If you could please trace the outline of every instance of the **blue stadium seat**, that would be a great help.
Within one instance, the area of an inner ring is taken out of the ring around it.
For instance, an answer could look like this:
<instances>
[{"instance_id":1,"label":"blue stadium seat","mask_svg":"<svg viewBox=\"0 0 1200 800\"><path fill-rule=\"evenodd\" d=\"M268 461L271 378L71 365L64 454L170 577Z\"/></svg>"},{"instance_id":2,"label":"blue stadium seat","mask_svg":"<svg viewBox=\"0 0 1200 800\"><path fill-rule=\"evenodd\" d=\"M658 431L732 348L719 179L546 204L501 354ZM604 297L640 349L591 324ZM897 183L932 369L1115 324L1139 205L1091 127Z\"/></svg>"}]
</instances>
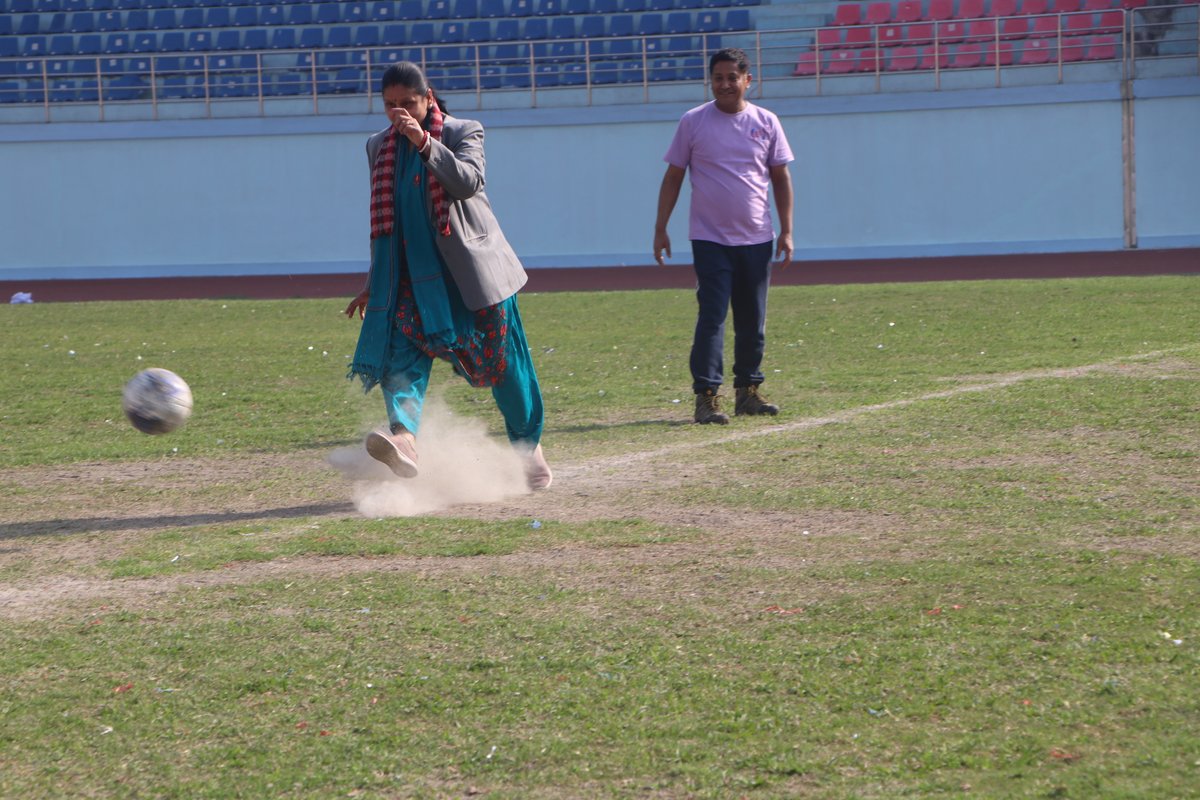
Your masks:
<instances>
[{"instance_id":1,"label":"blue stadium seat","mask_svg":"<svg viewBox=\"0 0 1200 800\"><path fill-rule=\"evenodd\" d=\"M560 74L560 85L565 86L577 86L586 85L588 76L586 65L582 62L572 62L563 65Z\"/></svg>"},{"instance_id":2,"label":"blue stadium seat","mask_svg":"<svg viewBox=\"0 0 1200 800\"><path fill-rule=\"evenodd\" d=\"M94 103L98 102L99 93L98 82L96 78L89 78L79 81L79 102Z\"/></svg>"},{"instance_id":3,"label":"blue stadium seat","mask_svg":"<svg viewBox=\"0 0 1200 800\"><path fill-rule=\"evenodd\" d=\"M585 38L599 38L606 35L606 22L607 18L603 15L589 15L582 18L580 31L580 35Z\"/></svg>"},{"instance_id":4,"label":"blue stadium seat","mask_svg":"<svg viewBox=\"0 0 1200 800\"><path fill-rule=\"evenodd\" d=\"M268 33L266 29L260 28L253 28L244 31L242 45L242 49L251 50L263 50L268 48Z\"/></svg>"},{"instance_id":5,"label":"blue stadium seat","mask_svg":"<svg viewBox=\"0 0 1200 800\"><path fill-rule=\"evenodd\" d=\"M221 51L230 51L240 49L241 45L241 39L240 30L232 29L218 31L215 40L215 49Z\"/></svg>"},{"instance_id":6,"label":"blue stadium seat","mask_svg":"<svg viewBox=\"0 0 1200 800\"><path fill-rule=\"evenodd\" d=\"M94 30L96 22L94 13L90 11L80 11L72 14L70 23L68 30L75 33L84 33ZM3 29L0 29L0 33L4 33ZM6 20L11 19L6 16ZM7 32L11 33L11 30Z\"/></svg>"},{"instance_id":7,"label":"blue stadium seat","mask_svg":"<svg viewBox=\"0 0 1200 800\"><path fill-rule=\"evenodd\" d=\"M0 58L13 58L19 55L18 41L14 38L6 37L0 39ZM10 74L16 70L13 68L7 73L4 71L11 66L11 62L0 62L0 74Z\"/></svg>"},{"instance_id":8,"label":"blue stadium seat","mask_svg":"<svg viewBox=\"0 0 1200 800\"><path fill-rule=\"evenodd\" d=\"M252 27L259 24L259 9L254 6L240 6L234 9L233 18L233 25L237 27ZM271 24L269 21L262 24ZM283 15L280 11L280 19ZM268 9L263 8L264 12Z\"/></svg>"},{"instance_id":9,"label":"blue stadium seat","mask_svg":"<svg viewBox=\"0 0 1200 800\"><path fill-rule=\"evenodd\" d=\"M164 75L182 72L182 63L180 57L176 56L160 56L155 59L155 70L158 75Z\"/></svg>"},{"instance_id":10,"label":"blue stadium seat","mask_svg":"<svg viewBox=\"0 0 1200 800\"><path fill-rule=\"evenodd\" d=\"M75 51L75 37L67 34L61 34L50 37L47 49L47 54L54 56L72 55Z\"/></svg>"},{"instance_id":11,"label":"blue stadium seat","mask_svg":"<svg viewBox=\"0 0 1200 800\"><path fill-rule=\"evenodd\" d=\"M484 90L492 90L501 89L502 83L503 69L498 64L481 64L480 71L480 88Z\"/></svg>"},{"instance_id":12,"label":"blue stadium seat","mask_svg":"<svg viewBox=\"0 0 1200 800\"><path fill-rule=\"evenodd\" d=\"M742 8L740 9L731 9L725 13L724 23L721 29L723 31L730 32L748 30L752 29L749 10Z\"/></svg>"},{"instance_id":13,"label":"blue stadium seat","mask_svg":"<svg viewBox=\"0 0 1200 800\"><path fill-rule=\"evenodd\" d=\"M569 41L556 41L551 45L550 56L551 61L560 63L579 59L583 57L583 43L573 40Z\"/></svg>"},{"instance_id":14,"label":"blue stadium seat","mask_svg":"<svg viewBox=\"0 0 1200 800\"><path fill-rule=\"evenodd\" d=\"M448 91L473 91L475 87L474 67L458 66L449 68L443 84L444 88Z\"/></svg>"},{"instance_id":15,"label":"blue stadium seat","mask_svg":"<svg viewBox=\"0 0 1200 800\"><path fill-rule=\"evenodd\" d=\"M389 22L396 18L395 4L389 0L379 0L373 3L372 2L370 18L373 22Z\"/></svg>"},{"instance_id":16,"label":"blue stadium seat","mask_svg":"<svg viewBox=\"0 0 1200 800\"><path fill-rule=\"evenodd\" d=\"M715 11L701 11L696 15L694 27L694 31L698 33L708 33L719 32L721 23L719 12Z\"/></svg>"},{"instance_id":17,"label":"blue stadium seat","mask_svg":"<svg viewBox=\"0 0 1200 800\"><path fill-rule=\"evenodd\" d=\"M353 29L349 26L335 26L328 29L326 46L331 47L349 47L352 43L352 35Z\"/></svg>"},{"instance_id":18,"label":"blue stadium seat","mask_svg":"<svg viewBox=\"0 0 1200 800\"><path fill-rule=\"evenodd\" d=\"M617 84L621 69L622 61L600 61L594 63L592 67L591 83L594 85L606 85Z\"/></svg>"},{"instance_id":19,"label":"blue stadium seat","mask_svg":"<svg viewBox=\"0 0 1200 800\"><path fill-rule=\"evenodd\" d=\"M28 103L44 103L46 99L44 87L44 82L40 79L32 79L24 81L24 87L20 94L19 102Z\"/></svg>"},{"instance_id":20,"label":"blue stadium seat","mask_svg":"<svg viewBox=\"0 0 1200 800\"><path fill-rule=\"evenodd\" d=\"M406 21L418 21L424 17L422 0L400 0L397 10L397 18Z\"/></svg>"},{"instance_id":21,"label":"blue stadium seat","mask_svg":"<svg viewBox=\"0 0 1200 800\"><path fill-rule=\"evenodd\" d=\"M454 0L451 16L456 19L473 19L480 16L479 9L479 0Z\"/></svg>"},{"instance_id":22,"label":"blue stadium seat","mask_svg":"<svg viewBox=\"0 0 1200 800\"><path fill-rule=\"evenodd\" d=\"M640 13L647 10L647 5L646 0L619 0L620 11L624 13Z\"/></svg>"},{"instance_id":23,"label":"blue stadium seat","mask_svg":"<svg viewBox=\"0 0 1200 800\"><path fill-rule=\"evenodd\" d=\"M305 25L312 24L314 20L313 15L313 5L309 3L303 3L296 5L292 5L288 15L289 23L293 25Z\"/></svg>"},{"instance_id":24,"label":"blue stadium seat","mask_svg":"<svg viewBox=\"0 0 1200 800\"><path fill-rule=\"evenodd\" d=\"M120 13L115 11L105 11L98 15L96 22L96 30L100 32L107 32L118 31L122 29L122 22Z\"/></svg>"},{"instance_id":25,"label":"blue stadium seat","mask_svg":"<svg viewBox=\"0 0 1200 800\"><path fill-rule=\"evenodd\" d=\"M662 55L669 57L686 57L703 51L700 45L700 41L698 37L686 36L675 36L666 40L661 50Z\"/></svg>"},{"instance_id":26,"label":"blue stadium seat","mask_svg":"<svg viewBox=\"0 0 1200 800\"><path fill-rule=\"evenodd\" d=\"M462 22L458 21L450 21L442 23L438 34L437 42L445 44L453 44L462 43L464 36L464 26Z\"/></svg>"},{"instance_id":27,"label":"blue stadium seat","mask_svg":"<svg viewBox=\"0 0 1200 800\"><path fill-rule=\"evenodd\" d=\"M210 81L212 84L212 97L224 99L242 97L257 94L256 89L253 91L247 86L243 75L236 73L223 73L216 76L214 81L210 74Z\"/></svg>"},{"instance_id":28,"label":"blue stadium seat","mask_svg":"<svg viewBox=\"0 0 1200 800\"><path fill-rule=\"evenodd\" d=\"M97 33L84 34L79 36L76 42L76 53L79 55L95 55L100 53L102 49L102 42L101 35Z\"/></svg>"},{"instance_id":29,"label":"blue stadium seat","mask_svg":"<svg viewBox=\"0 0 1200 800\"><path fill-rule=\"evenodd\" d=\"M536 11L535 13L540 16L557 16L564 13L563 3L562 0L537 0Z\"/></svg>"},{"instance_id":30,"label":"blue stadium seat","mask_svg":"<svg viewBox=\"0 0 1200 800\"><path fill-rule=\"evenodd\" d=\"M496 18L506 16L505 0L481 0L480 7L479 16L485 18Z\"/></svg>"},{"instance_id":31,"label":"blue stadium seat","mask_svg":"<svg viewBox=\"0 0 1200 800\"><path fill-rule=\"evenodd\" d=\"M155 30L168 30L173 29L177 26L176 13L174 9L156 9L151 18L150 27Z\"/></svg>"},{"instance_id":32,"label":"blue stadium seat","mask_svg":"<svg viewBox=\"0 0 1200 800\"><path fill-rule=\"evenodd\" d=\"M48 25L45 26L45 32L52 34L59 34L67 32L67 19L66 14L61 12L52 15Z\"/></svg>"},{"instance_id":33,"label":"blue stadium seat","mask_svg":"<svg viewBox=\"0 0 1200 800\"><path fill-rule=\"evenodd\" d=\"M302 73L290 71L286 71L276 75L269 85L269 93L278 96L294 96L310 94L311 90L310 76Z\"/></svg>"},{"instance_id":34,"label":"blue stadium seat","mask_svg":"<svg viewBox=\"0 0 1200 800\"><path fill-rule=\"evenodd\" d=\"M280 5L264 6L259 12L259 24L267 26L278 26L286 24L287 16L284 6Z\"/></svg>"},{"instance_id":35,"label":"blue stadium seat","mask_svg":"<svg viewBox=\"0 0 1200 800\"><path fill-rule=\"evenodd\" d=\"M540 40L548 38L549 34L548 20L544 18L533 17L525 20L522 30L522 38L526 40Z\"/></svg>"},{"instance_id":36,"label":"blue stadium seat","mask_svg":"<svg viewBox=\"0 0 1200 800\"><path fill-rule=\"evenodd\" d=\"M525 89L531 86L530 72L528 64L522 63L517 64L512 64L504 68L502 83L504 87Z\"/></svg>"},{"instance_id":37,"label":"blue stadium seat","mask_svg":"<svg viewBox=\"0 0 1200 800\"><path fill-rule=\"evenodd\" d=\"M61 0L36 0L35 5L35 10L40 13L50 13L62 10L62 5Z\"/></svg>"},{"instance_id":38,"label":"blue stadium seat","mask_svg":"<svg viewBox=\"0 0 1200 800\"><path fill-rule=\"evenodd\" d=\"M126 31L141 30L150 28L149 17L149 11L145 9L135 9L127 12L125 22L123 27Z\"/></svg>"},{"instance_id":39,"label":"blue stadium seat","mask_svg":"<svg viewBox=\"0 0 1200 800\"><path fill-rule=\"evenodd\" d=\"M339 7L337 3L331 2L322 2L317 5L315 15L315 22L318 24L335 24L340 21Z\"/></svg>"},{"instance_id":40,"label":"blue stadium seat","mask_svg":"<svg viewBox=\"0 0 1200 800\"><path fill-rule=\"evenodd\" d=\"M647 10L652 11L657 11L662 12L673 11L675 8L674 0L647 0Z\"/></svg>"},{"instance_id":41,"label":"blue stadium seat","mask_svg":"<svg viewBox=\"0 0 1200 800\"><path fill-rule=\"evenodd\" d=\"M197 99L203 97L203 90L199 87L197 79L192 79L186 75L169 75L162 80L161 88L157 91L159 98L169 100Z\"/></svg>"},{"instance_id":42,"label":"blue stadium seat","mask_svg":"<svg viewBox=\"0 0 1200 800\"><path fill-rule=\"evenodd\" d=\"M354 24L360 24L366 22L369 18L369 10L367 4L361 0L357 0L354 2L344 3L341 12L341 18L343 22Z\"/></svg>"},{"instance_id":43,"label":"blue stadium seat","mask_svg":"<svg viewBox=\"0 0 1200 800\"><path fill-rule=\"evenodd\" d=\"M178 15L178 27L186 29L193 29L205 27L205 16L203 8L184 8Z\"/></svg>"},{"instance_id":44,"label":"blue stadium seat","mask_svg":"<svg viewBox=\"0 0 1200 800\"><path fill-rule=\"evenodd\" d=\"M644 82L644 73L641 60L630 60L632 61L621 62L621 67L619 75L619 82L627 84L640 84Z\"/></svg>"},{"instance_id":45,"label":"blue stadium seat","mask_svg":"<svg viewBox=\"0 0 1200 800\"><path fill-rule=\"evenodd\" d=\"M518 17L524 17L533 15L534 11L533 0L510 0L509 12L509 16Z\"/></svg>"},{"instance_id":46,"label":"blue stadium seat","mask_svg":"<svg viewBox=\"0 0 1200 800\"><path fill-rule=\"evenodd\" d=\"M411 25L409 43L415 45L423 45L432 44L435 39L434 25L429 22L419 22Z\"/></svg>"},{"instance_id":47,"label":"blue stadium seat","mask_svg":"<svg viewBox=\"0 0 1200 800\"><path fill-rule=\"evenodd\" d=\"M46 73L52 77L67 76L70 72L71 62L66 59L48 59L45 63Z\"/></svg>"},{"instance_id":48,"label":"blue stadium seat","mask_svg":"<svg viewBox=\"0 0 1200 800\"><path fill-rule=\"evenodd\" d=\"M183 31L169 31L162 34L159 47L161 52L181 52L186 49L185 34Z\"/></svg>"},{"instance_id":49,"label":"blue stadium seat","mask_svg":"<svg viewBox=\"0 0 1200 800\"><path fill-rule=\"evenodd\" d=\"M606 57L612 59L620 59L629 58L640 54L642 46L642 40L627 38L620 39L612 39L608 41L605 53Z\"/></svg>"},{"instance_id":50,"label":"blue stadium seat","mask_svg":"<svg viewBox=\"0 0 1200 800\"><path fill-rule=\"evenodd\" d=\"M534 85L539 88L551 88L560 85L560 65L553 63L540 63L536 65L534 80Z\"/></svg>"},{"instance_id":51,"label":"blue stadium seat","mask_svg":"<svg viewBox=\"0 0 1200 800\"><path fill-rule=\"evenodd\" d=\"M324 47L325 43L325 29L320 27L308 27L302 29L299 43L299 47L305 49L314 49Z\"/></svg>"},{"instance_id":52,"label":"blue stadium seat","mask_svg":"<svg viewBox=\"0 0 1200 800\"><path fill-rule=\"evenodd\" d=\"M153 32L143 31L133 35L130 51L134 53L150 53L158 50L158 35Z\"/></svg>"},{"instance_id":53,"label":"blue stadium seat","mask_svg":"<svg viewBox=\"0 0 1200 800\"><path fill-rule=\"evenodd\" d=\"M142 97L147 87L146 83L142 77L135 75L118 75L108 81L104 95L105 102L135 101Z\"/></svg>"},{"instance_id":54,"label":"blue stadium seat","mask_svg":"<svg viewBox=\"0 0 1200 800\"><path fill-rule=\"evenodd\" d=\"M592 0L592 9L594 13L601 14L613 14L618 12L619 8L619 0Z\"/></svg>"},{"instance_id":55,"label":"blue stadium seat","mask_svg":"<svg viewBox=\"0 0 1200 800\"><path fill-rule=\"evenodd\" d=\"M434 20L443 20L451 18L450 0L428 0L424 16L425 19Z\"/></svg>"},{"instance_id":56,"label":"blue stadium seat","mask_svg":"<svg viewBox=\"0 0 1200 800\"><path fill-rule=\"evenodd\" d=\"M212 46L212 37L210 32L206 31L194 31L188 35L186 50L194 52L201 52L211 50Z\"/></svg>"},{"instance_id":57,"label":"blue stadium seat","mask_svg":"<svg viewBox=\"0 0 1200 800\"><path fill-rule=\"evenodd\" d=\"M7 36L15 34L15 29L13 23L13 16L8 14L0 13L0 36Z\"/></svg>"},{"instance_id":58,"label":"blue stadium seat","mask_svg":"<svg viewBox=\"0 0 1200 800\"><path fill-rule=\"evenodd\" d=\"M442 68L458 65L466 62L464 48L454 47L443 47L434 48L430 56L430 60L432 64Z\"/></svg>"},{"instance_id":59,"label":"blue stadium seat","mask_svg":"<svg viewBox=\"0 0 1200 800\"><path fill-rule=\"evenodd\" d=\"M645 13L639 18L636 34L643 36L653 36L662 34L664 31L662 14L656 13Z\"/></svg>"},{"instance_id":60,"label":"blue stadium seat","mask_svg":"<svg viewBox=\"0 0 1200 800\"><path fill-rule=\"evenodd\" d=\"M211 28L218 28L229 27L232 23L230 10L228 7L218 6L219 7L208 8L205 14L205 26Z\"/></svg>"},{"instance_id":61,"label":"blue stadium seat","mask_svg":"<svg viewBox=\"0 0 1200 800\"><path fill-rule=\"evenodd\" d=\"M625 36L630 36L634 34L635 26L635 21L633 15L629 14L618 14L610 17L609 24L609 35L614 37Z\"/></svg>"},{"instance_id":62,"label":"blue stadium seat","mask_svg":"<svg viewBox=\"0 0 1200 800\"><path fill-rule=\"evenodd\" d=\"M78 98L77 84L74 80L63 78L59 78L51 81L50 94L50 102L55 103L67 103L76 102Z\"/></svg>"},{"instance_id":63,"label":"blue stadium seat","mask_svg":"<svg viewBox=\"0 0 1200 800\"><path fill-rule=\"evenodd\" d=\"M688 33L692 32L692 16L690 12L672 12L666 16L664 28L664 32L669 35L676 34Z\"/></svg>"},{"instance_id":64,"label":"blue stadium seat","mask_svg":"<svg viewBox=\"0 0 1200 800\"><path fill-rule=\"evenodd\" d=\"M103 52L107 54L116 54L127 53L130 48L130 40L125 32L109 34L104 45Z\"/></svg>"},{"instance_id":65,"label":"blue stadium seat","mask_svg":"<svg viewBox=\"0 0 1200 800\"><path fill-rule=\"evenodd\" d=\"M590 0L566 0L565 7L565 13L572 15L580 15L592 13L592 5Z\"/></svg>"},{"instance_id":66,"label":"blue stadium seat","mask_svg":"<svg viewBox=\"0 0 1200 800\"><path fill-rule=\"evenodd\" d=\"M366 48L378 46L381 42L381 30L379 26L375 25L362 25L356 29L354 37L354 46Z\"/></svg>"},{"instance_id":67,"label":"blue stadium seat","mask_svg":"<svg viewBox=\"0 0 1200 800\"><path fill-rule=\"evenodd\" d=\"M10 0L10 6L9 11L12 13L29 13L35 11L35 3L31 0Z\"/></svg>"},{"instance_id":68,"label":"blue stadium seat","mask_svg":"<svg viewBox=\"0 0 1200 800\"><path fill-rule=\"evenodd\" d=\"M551 20L549 35L550 39L573 39L577 37L575 17L556 17Z\"/></svg>"},{"instance_id":69,"label":"blue stadium seat","mask_svg":"<svg viewBox=\"0 0 1200 800\"><path fill-rule=\"evenodd\" d=\"M466 22L464 41L471 43L482 43L491 41L492 37L491 26L491 21L484 19L477 19Z\"/></svg>"},{"instance_id":70,"label":"blue stadium seat","mask_svg":"<svg viewBox=\"0 0 1200 800\"><path fill-rule=\"evenodd\" d=\"M494 40L499 42L512 41L519 39L521 35L520 28L520 23L517 19L508 18L496 21L493 37Z\"/></svg>"},{"instance_id":71,"label":"blue stadium seat","mask_svg":"<svg viewBox=\"0 0 1200 800\"><path fill-rule=\"evenodd\" d=\"M296 28L277 28L271 31L271 50L291 50L295 49L296 43Z\"/></svg>"},{"instance_id":72,"label":"blue stadium seat","mask_svg":"<svg viewBox=\"0 0 1200 800\"><path fill-rule=\"evenodd\" d=\"M404 44L408 41L407 26L400 23L394 23L386 26L382 32L382 43L389 45L399 45Z\"/></svg>"}]
</instances>

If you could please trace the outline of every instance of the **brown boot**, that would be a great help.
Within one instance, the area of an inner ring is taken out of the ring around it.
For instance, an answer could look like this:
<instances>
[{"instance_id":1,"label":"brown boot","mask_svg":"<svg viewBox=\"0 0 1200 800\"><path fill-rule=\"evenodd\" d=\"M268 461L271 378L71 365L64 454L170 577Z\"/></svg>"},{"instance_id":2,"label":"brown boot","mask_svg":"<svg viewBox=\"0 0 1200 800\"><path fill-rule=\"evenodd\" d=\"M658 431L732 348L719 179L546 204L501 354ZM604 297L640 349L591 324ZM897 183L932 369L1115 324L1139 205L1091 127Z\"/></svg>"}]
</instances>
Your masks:
<instances>
[{"instance_id":1,"label":"brown boot","mask_svg":"<svg viewBox=\"0 0 1200 800\"><path fill-rule=\"evenodd\" d=\"M551 485L553 477L551 470L544 456L540 443L531 451L523 452L522 457L527 484L530 490L537 491L546 489Z\"/></svg>"},{"instance_id":2,"label":"brown boot","mask_svg":"<svg viewBox=\"0 0 1200 800\"><path fill-rule=\"evenodd\" d=\"M728 424L729 416L719 410L719 397L715 389L710 388L696 394L694 418L695 422L701 424Z\"/></svg>"},{"instance_id":3,"label":"brown boot","mask_svg":"<svg viewBox=\"0 0 1200 800\"><path fill-rule=\"evenodd\" d=\"M736 389L735 415L777 415L780 407L766 401L759 393L757 384Z\"/></svg>"},{"instance_id":4,"label":"brown boot","mask_svg":"<svg viewBox=\"0 0 1200 800\"><path fill-rule=\"evenodd\" d=\"M392 435L385 430L372 431L367 437L365 443L368 455L388 466L397 477L404 478L412 478L417 476L418 472L415 440L412 434L404 429Z\"/></svg>"}]
</instances>

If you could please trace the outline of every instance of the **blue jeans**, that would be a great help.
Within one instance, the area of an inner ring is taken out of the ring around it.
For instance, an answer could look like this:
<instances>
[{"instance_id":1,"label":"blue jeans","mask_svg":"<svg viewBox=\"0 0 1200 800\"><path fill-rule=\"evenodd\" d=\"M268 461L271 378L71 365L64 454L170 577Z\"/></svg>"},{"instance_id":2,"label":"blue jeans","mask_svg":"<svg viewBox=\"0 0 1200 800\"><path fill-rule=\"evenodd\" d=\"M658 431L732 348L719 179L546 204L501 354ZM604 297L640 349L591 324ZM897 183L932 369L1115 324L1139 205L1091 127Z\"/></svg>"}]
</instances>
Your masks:
<instances>
[{"instance_id":1,"label":"blue jeans","mask_svg":"<svg viewBox=\"0 0 1200 800\"><path fill-rule=\"evenodd\" d=\"M732 308L734 333L734 388L742 388L763 383L761 367L765 344L766 303L770 277L773 242L744 246L728 246L706 241L693 240L692 245L697 284L698 315L690 358L694 393L718 389L723 384L723 354L725 321L728 311Z\"/></svg>"}]
</instances>

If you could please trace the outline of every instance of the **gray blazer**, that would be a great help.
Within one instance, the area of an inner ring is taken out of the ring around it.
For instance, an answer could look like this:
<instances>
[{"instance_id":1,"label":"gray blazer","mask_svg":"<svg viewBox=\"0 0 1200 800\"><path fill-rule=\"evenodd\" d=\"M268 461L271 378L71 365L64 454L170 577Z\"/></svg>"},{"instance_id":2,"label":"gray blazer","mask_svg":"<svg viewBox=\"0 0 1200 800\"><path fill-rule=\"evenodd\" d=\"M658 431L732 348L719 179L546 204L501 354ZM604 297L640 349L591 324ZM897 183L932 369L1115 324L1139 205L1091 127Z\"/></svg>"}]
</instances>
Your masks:
<instances>
[{"instance_id":1,"label":"gray blazer","mask_svg":"<svg viewBox=\"0 0 1200 800\"><path fill-rule=\"evenodd\" d=\"M469 310L476 310L499 303L516 293L527 282L527 275L517 256L503 235L484 190L485 179L484 130L479 122L454 118L447 115L444 119L442 141L432 140L426 167L442 186L449 201L450 236L435 235L438 248ZM369 164L372 168L389 128L370 136L366 144ZM432 202L426 194L427 214L432 228L436 226Z\"/></svg>"}]
</instances>

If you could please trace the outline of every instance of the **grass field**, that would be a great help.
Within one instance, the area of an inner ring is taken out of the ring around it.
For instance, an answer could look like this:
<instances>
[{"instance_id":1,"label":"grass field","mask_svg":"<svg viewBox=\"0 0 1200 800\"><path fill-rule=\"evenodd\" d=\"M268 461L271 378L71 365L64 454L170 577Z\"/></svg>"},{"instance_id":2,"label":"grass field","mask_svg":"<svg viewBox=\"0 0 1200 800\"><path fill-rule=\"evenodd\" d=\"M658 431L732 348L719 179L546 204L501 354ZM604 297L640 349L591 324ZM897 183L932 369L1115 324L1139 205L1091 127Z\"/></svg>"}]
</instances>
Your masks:
<instances>
[{"instance_id":1,"label":"grass field","mask_svg":"<svg viewBox=\"0 0 1200 800\"><path fill-rule=\"evenodd\" d=\"M431 482L406 486L342 467L383 407L344 379L359 325L340 316L346 300L134 302L11 306L0 309L0 748L0 798L598 798L1195 797L1200 780L1200 288L1195 277L779 287L772 291L764 390L784 411L774 419L736 419L727 427L692 425L687 358L695 301L682 291L530 295L520 301L548 407L545 442L556 484L536 496L512 491L511 465L490 393L471 390L438 365L430 430L421 440ZM191 382L197 408L187 427L162 438L139 435L120 417L121 384L145 366L168 366Z\"/></svg>"}]
</instances>

